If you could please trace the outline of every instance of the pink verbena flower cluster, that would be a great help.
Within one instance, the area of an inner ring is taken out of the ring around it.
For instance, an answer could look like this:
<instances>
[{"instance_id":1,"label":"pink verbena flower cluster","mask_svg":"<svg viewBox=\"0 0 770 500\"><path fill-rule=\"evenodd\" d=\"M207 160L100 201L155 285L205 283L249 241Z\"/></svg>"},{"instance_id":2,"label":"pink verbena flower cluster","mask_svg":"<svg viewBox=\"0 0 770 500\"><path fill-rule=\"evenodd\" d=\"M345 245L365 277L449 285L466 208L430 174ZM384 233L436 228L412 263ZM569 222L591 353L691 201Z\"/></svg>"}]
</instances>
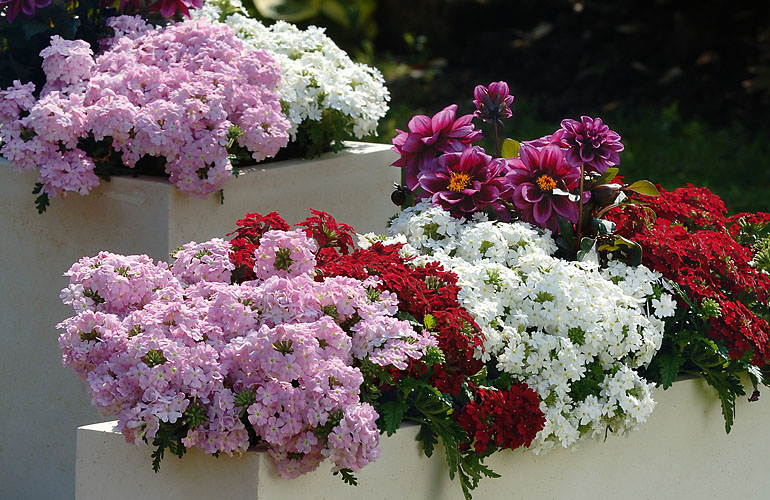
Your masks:
<instances>
[{"instance_id":1,"label":"pink verbena flower cluster","mask_svg":"<svg viewBox=\"0 0 770 500\"><path fill-rule=\"evenodd\" d=\"M47 83L38 101L30 104L28 88L19 84L4 91L0 125L1 153L19 169L38 169L42 192L51 197L74 191L85 195L98 184L96 166L120 163L133 168L140 159L147 156L162 158L171 180L185 193L204 197L220 189L232 171L227 149L237 145L248 150L256 161L275 155L288 141L289 122L281 113L280 102L275 91L280 79L280 69L267 52L246 50L230 28L222 24L191 21L171 25L162 29L150 29L140 18L123 18L111 21L117 33L109 48L94 59L88 44L80 40L70 41L54 36L49 47L41 52ZM84 139L103 146L100 155L93 152L99 147L82 148Z\"/></svg>"},{"instance_id":2,"label":"pink verbena flower cluster","mask_svg":"<svg viewBox=\"0 0 770 500\"><path fill-rule=\"evenodd\" d=\"M185 447L198 447L209 453L239 454L248 448L250 430L264 443L283 477L293 477L316 468L324 458L331 458L335 469L359 469L378 457L377 411L359 398L364 377L361 366L367 362L390 370L406 369L438 343L430 333L417 333L408 322L397 319L398 299L392 292L378 290L378 278L362 280L341 276L324 278L314 276L316 244L299 231L267 231L255 256L257 280L232 285L228 245L218 238L201 244L189 243L174 252L175 261L171 266L142 256L122 256L106 252L78 261L67 273L71 284L61 292L63 301L75 309L76 314L59 324L63 362L87 382L93 404L103 412L118 415L118 426L128 441L140 444L174 434Z\"/></svg>"}]
</instances>

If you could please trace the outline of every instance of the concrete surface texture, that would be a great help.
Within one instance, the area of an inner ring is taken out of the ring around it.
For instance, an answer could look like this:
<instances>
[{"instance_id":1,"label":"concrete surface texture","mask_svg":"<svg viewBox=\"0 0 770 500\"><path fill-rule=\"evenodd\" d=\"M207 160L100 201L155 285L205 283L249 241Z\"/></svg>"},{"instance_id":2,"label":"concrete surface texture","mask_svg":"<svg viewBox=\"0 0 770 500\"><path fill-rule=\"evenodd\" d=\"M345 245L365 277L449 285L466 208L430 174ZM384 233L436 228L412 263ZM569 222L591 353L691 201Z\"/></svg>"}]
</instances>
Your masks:
<instances>
[{"instance_id":1,"label":"concrete surface texture","mask_svg":"<svg viewBox=\"0 0 770 500\"><path fill-rule=\"evenodd\" d=\"M526 450L505 451L486 461L502 478L483 480L473 495L474 500L603 499L766 499L770 481L766 471L770 434L765 431L770 417L770 394L763 394L758 402L748 403L745 397L738 402L736 424L727 436L715 392L700 379L677 381L670 390L655 389L656 408L648 422L626 436L609 436L606 441L591 439L570 450L558 449L539 457ZM267 453L251 451L238 458L210 456L193 449L180 460L172 456L165 459L158 474L152 471L149 447L138 448L125 442L123 436L113 430L114 421L82 427L78 430L77 475L77 500L132 500L149 497L156 500L221 498L231 500L342 500L365 499L394 500L462 500L460 484L449 481L442 448L430 460L423 456L415 439L418 427L407 423L392 438L381 437L381 457L358 473L359 486L349 486L330 473L330 464L324 463L314 472L293 480L280 479Z\"/></svg>"},{"instance_id":2,"label":"concrete surface texture","mask_svg":"<svg viewBox=\"0 0 770 500\"><path fill-rule=\"evenodd\" d=\"M169 251L191 240L202 241L214 237L224 237L245 213L277 211L292 224L310 215L309 208L324 210L360 231L384 231L387 220L396 210L389 197L394 182L400 179L399 169L388 166L397 156L384 144L349 143L347 150L311 161L285 161L254 167L226 183L223 204L217 195L201 200L185 196L167 182L156 178L115 177L84 197L72 193L65 199L53 199L47 212L38 216L33 201L34 172L15 173L6 162L0 162L4 179L0 186L0 253L5 261L1 267L0 330L0 420L6 430L0 434L0 500L71 499L75 496L75 444L77 427L99 419L88 399L84 383L61 364L55 325L73 312L60 302L58 294L68 281L61 275L78 259L105 250L125 254L146 254L155 259L167 259Z\"/></svg>"}]
</instances>

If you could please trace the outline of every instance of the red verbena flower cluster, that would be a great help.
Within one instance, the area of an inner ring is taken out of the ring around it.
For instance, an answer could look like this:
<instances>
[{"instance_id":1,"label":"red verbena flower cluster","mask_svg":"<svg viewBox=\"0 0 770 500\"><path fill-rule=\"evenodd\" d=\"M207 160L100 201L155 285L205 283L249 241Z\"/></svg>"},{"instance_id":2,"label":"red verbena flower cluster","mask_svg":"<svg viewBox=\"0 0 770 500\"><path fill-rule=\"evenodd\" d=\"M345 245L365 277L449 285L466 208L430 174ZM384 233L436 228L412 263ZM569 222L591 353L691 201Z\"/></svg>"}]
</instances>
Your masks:
<instances>
[{"instance_id":1,"label":"red verbena flower cluster","mask_svg":"<svg viewBox=\"0 0 770 500\"><path fill-rule=\"evenodd\" d=\"M341 255L348 255L354 246L352 235L355 233L354 228L344 223L339 223L328 213L311 209L313 216L306 218L305 221L299 223L296 225L305 228L305 232L308 237L313 239L317 242L319 249L318 255L316 256L317 262L321 265Z\"/></svg>"},{"instance_id":2,"label":"red verbena flower cluster","mask_svg":"<svg viewBox=\"0 0 770 500\"><path fill-rule=\"evenodd\" d=\"M751 265L752 249L736 241L739 233L736 222L742 218L757 222L770 222L770 214L754 214L729 217L721 199L706 188L696 188L689 185L669 193L660 187L660 196L655 198L645 197L646 206L633 205L612 210L606 217L616 223L616 232L640 244L643 250L643 263L683 287L691 298L699 303L708 298L719 303L721 315L712 318L707 334L711 339L724 341L733 359L739 359L750 353L754 364L761 365L770 362L770 324L748 307L755 302L767 308L770 297L770 277Z\"/></svg>"},{"instance_id":3,"label":"red verbena flower cluster","mask_svg":"<svg viewBox=\"0 0 770 500\"><path fill-rule=\"evenodd\" d=\"M536 435L545 425L545 417L539 407L539 400L536 393L524 384L515 384L506 390L478 388L476 400L469 403L461 410L458 421L465 430L470 440L467 446L472 446L477 453L486 453L491 443L499 449L513 449L523 446L528 447Z\"/></svg>"},{"instance_id":4,"label":"red verbena flower cluster","mask_svg":"<svg viewBox=\"0 0 770 500\"><path fill-rule=\"evenodd\" d=\"M374 275L381 280L381 288L397 294L399 309L424 324L428 315L434 317L435 325L431 330L437 333L438 344L446 359L444 365L434 365L431 381L442 392L454 395L459 394L464 379L474 375L484 366L481 361L473 357L474 351L482 348L483 338L479 328L467 311L461 308L457 299L458 291L457 276L444 270L440 264L432 262L422 266L412 265L398 253L401 245L384 245L378 242L367 249L357 250L351 254L327 261L326 265L319 265L319 270L324 276L341 275L363 280ZM421 374L430 368L419 364L411 369Z\"/></svg>"}]
</instances>

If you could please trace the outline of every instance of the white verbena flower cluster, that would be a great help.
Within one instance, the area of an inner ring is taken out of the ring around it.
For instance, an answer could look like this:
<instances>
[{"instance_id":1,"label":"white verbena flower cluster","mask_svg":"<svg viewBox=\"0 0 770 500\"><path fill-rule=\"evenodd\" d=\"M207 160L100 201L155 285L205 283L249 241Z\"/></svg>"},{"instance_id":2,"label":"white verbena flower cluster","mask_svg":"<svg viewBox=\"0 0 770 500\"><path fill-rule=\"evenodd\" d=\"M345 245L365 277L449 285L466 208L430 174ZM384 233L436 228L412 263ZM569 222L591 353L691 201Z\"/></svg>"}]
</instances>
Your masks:
<instances>
[{"instance_id":1,"label":"white verbena flower cluster","mask_svg":"<svg viewBox=\"0 0 770 500\"><path fill-rule=\"evenodd\" d=\"M281 67L282 79L278 91L285 113L291 124L290 134L294 140L299 125L306 120L320 121L325 110L337 110L351 119L354 137L360 138L375 132L378 121L384 116L388 109L389 94L382 75L377 69L360 63L356 63L325 34L324 29L313 26L304 31L289 23L279 21L268 27L256 20L235 12L223 21L235 31L247 49L268 50ZM221 2L209 2L195 15L217 20L222 17ZM240 0L230 0L229 4L236 11L244 12Z\"/></svg>"},{"instance_id":2,"label":"white verbena flower cluster","mask_svg":"<svg viewBox=\"0 0 770 500\"><path fill-rule=\"evenodd\" d=\"M552 256L556 249L551 235L522 222L502 223L489 221L480 213L470 221L457 220L440 208L423 203L402 212L392 221L390 242L408 242L402 252L418 256L418 260L436 260L459 276L460 302L472 315L486 336L483 360L493 362L498 369L526 383L538 393L547 422L531 446L537 452L544 452L558 445L568 447L583 438L630 431L648 418L655 405L651 395L652 386L634 370L648 363L661 345L664 325L662 318L673 314L674 302L666 293L654 300L652 284L660 281L661 275L643 267L630 267L617 261L601 271L597 264L566 261ZM375 238L365 236L360 243L365 246ZM653 305L654 312L649 312L648 302Z\"/></svg>"}]
</instances>

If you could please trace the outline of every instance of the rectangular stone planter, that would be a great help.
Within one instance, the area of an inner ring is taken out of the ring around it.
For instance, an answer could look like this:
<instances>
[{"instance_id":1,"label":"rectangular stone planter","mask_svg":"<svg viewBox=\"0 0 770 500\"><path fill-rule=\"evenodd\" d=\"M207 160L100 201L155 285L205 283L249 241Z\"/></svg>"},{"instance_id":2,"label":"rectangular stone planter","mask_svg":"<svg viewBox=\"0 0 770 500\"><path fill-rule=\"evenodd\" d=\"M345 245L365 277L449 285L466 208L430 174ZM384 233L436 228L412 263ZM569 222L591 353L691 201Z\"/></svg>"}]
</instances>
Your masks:
<instances>
[{"instance_id":1,"label":"rectangular stone planter","mask_svg":"<svg viewBox=\"0 0 770 500\"><path fill-rule=\"evenodd\" d=\"M712 389L699 379L679 381L668 391L655 390L655 399L659 403L648 422L627 436L587 441L572 450L557 449L541 457L524 450L509 451L492 456L487 462L502 478L483 480L474 494L474 499L643 499L766 498L770 483L766 470L770 433L765 431L770 418L770 394L764 394L759 402L749 404L744 397L738 404L736 423L730 435L725 434L719 403ZM158 474L152 471L149 447L138 448L125 442L123 436L113 430L114 421L81 427L78 431L77 458L77 500L132 500L149 497L156 500L221 498L231 500L338 500L355 499L404 500L440 500L463 499L458 482L450 482L441 448L430 460L423 456L415 439L418 427L408 424L391 437L381 439L381 457L358 473L359 485L352 488L330 473L327 463L314 472L290 481L280 478L266 453L251 451L238 458L209 456L193 449L180 460L172 456L165 459Z\"/></svg>"},{"instance_id":2,"label":"rectangular stone planter","mask_svg":"<svg viewBox=\"0 0 770 500\"><path fill-rule=\"evenodd\" d=\"M125 254L145 253L155 259L168 259L168 253L182 243L224 236L235 227L235 221L248 212L278 212L291 224L310 216L309 207L325 211L362 232L384 230L387 219L397 210L389 198L393 183L401 178L399 169L388 166L397 156L385 145L352 142L342 153L325 155L315 160L277 162L251 168L225 184L223 204L217 195L201 201L182 194L168 182L155 178L115 177L84 197L72 194L65 199L54 199L46 214L37 215L31 193L35 180L34 172L14 173L6 162L0 162L3 181L0 185L0 242L2 295L0 302L0 378L0 419L7 431L0 434L0 499L65 499L74 497L75 428L98 418L87 397L84 385L73 373L61 366L54 325L72 313L58 298L59 291L68 283L62 275L78 258L105 250Z\"/></svg>"}]
</instances>

